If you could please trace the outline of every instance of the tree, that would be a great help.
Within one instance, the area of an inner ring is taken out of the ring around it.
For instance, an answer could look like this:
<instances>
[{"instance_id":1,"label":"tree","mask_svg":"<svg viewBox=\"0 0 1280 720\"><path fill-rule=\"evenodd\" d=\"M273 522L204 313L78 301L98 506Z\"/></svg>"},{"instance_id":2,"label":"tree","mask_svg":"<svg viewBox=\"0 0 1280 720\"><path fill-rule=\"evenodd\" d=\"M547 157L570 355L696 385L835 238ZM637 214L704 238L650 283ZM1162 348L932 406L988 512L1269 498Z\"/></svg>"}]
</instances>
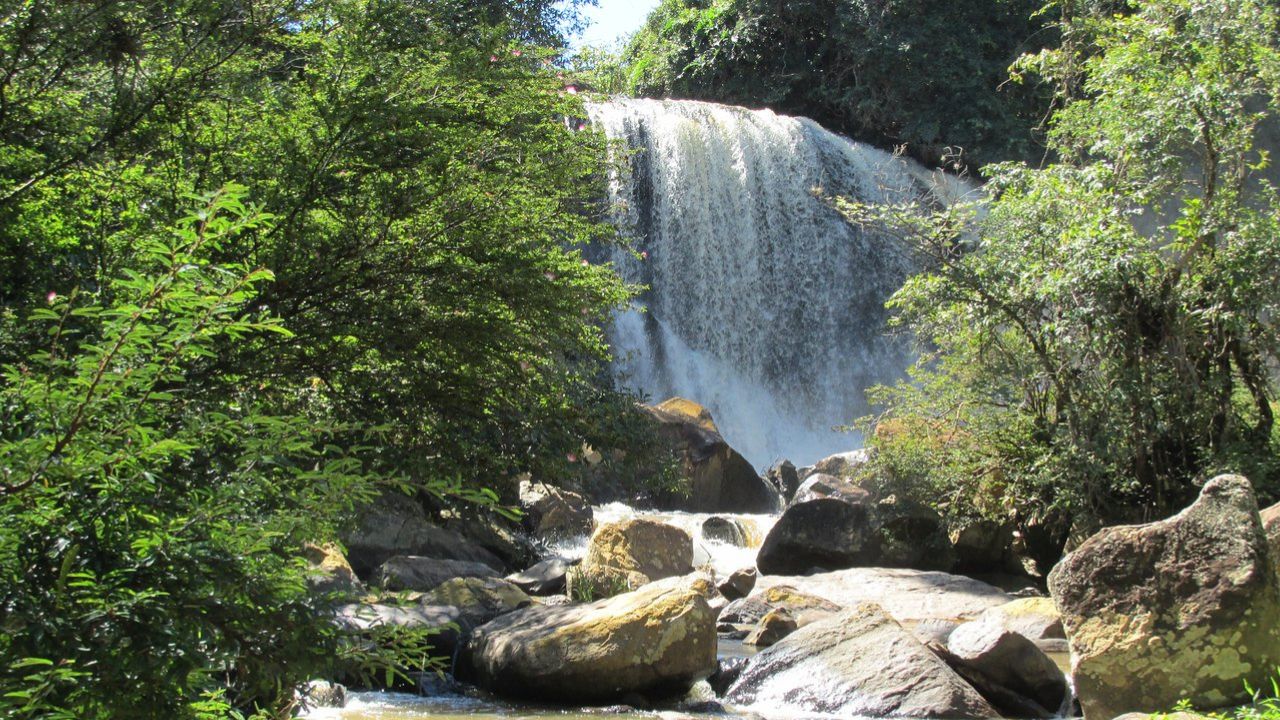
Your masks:
<instances>
[{"instance_id":1,"label":"tree","mask_svg":"<svg viewBox=\"0 0 1280 720\"><path fill-rule=\"evenodd\" d=\"M1280 56L1274 7L1259 0L1136 0L1127 15L1102 15L1071 8L1062 24L1064 47L1024 58L1016 69L1040 73L1061 89L1050 138L1060 161L1038 170L1014 163L988 168L987 202L957 206L926 219L897 208L882 212L844 204L845 214L862 221L888 223L918 252L926 266L890 302L926 350L909 383L880 390L886 407L875 439L882 472L906 484L919 483L950 505L1021 518L1024 525L1056 521L1059 547L1068 527L1163 517L1191 501L1196 482L1219 471L1247 472L1266 497L1276 492L1275 368L1280 290L1275 283L1280 257L1280 204L1269 178L1270 159L1262 134L1280 106Z\"/></svg>"}]
</instances>

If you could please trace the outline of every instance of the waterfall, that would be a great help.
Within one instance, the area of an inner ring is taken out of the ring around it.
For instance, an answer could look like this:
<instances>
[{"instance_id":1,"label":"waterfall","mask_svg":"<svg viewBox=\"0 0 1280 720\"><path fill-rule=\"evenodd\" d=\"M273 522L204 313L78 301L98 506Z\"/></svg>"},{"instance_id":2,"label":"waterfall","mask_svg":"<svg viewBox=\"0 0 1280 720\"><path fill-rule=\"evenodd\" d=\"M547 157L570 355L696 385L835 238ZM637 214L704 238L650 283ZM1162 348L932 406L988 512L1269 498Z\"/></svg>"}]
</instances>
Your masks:
<instances>
[{"instance_id":1,"label":"waterfall","mask_svg":"<svg viewBox=\"0 0 1280 720\"><path fill-rule=\"evenodd\" d=\"M952 198L966 186L912 162L831 133L810 120L701 102L622 99L589 106L590 120L624 151L609 182L614 220L640 257L616 248L607 255L627 281L649 286L635 307L618 315L610 332L618 381L656 401L679 395L708 406L727 441L760 469L785 456L800 464L862 445L860 436L832 429L868 412L864 388L900 378L911 357L906 340L886 336L884 302L908 275L911 265L894 240L851 227L813 194L815 189L869 203L897 203Z\"/></svg>"}]
</instances>

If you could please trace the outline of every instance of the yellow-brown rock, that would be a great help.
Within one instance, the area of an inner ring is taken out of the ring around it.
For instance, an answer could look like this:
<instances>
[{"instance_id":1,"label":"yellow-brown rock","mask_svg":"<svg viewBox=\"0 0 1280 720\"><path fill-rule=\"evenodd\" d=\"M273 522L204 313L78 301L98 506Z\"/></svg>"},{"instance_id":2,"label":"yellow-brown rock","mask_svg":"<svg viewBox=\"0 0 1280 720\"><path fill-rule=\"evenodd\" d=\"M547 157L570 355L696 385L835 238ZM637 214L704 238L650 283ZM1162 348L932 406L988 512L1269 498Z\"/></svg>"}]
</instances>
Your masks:
<instances>
[{"instance_id":1,"label":"yellow-brown rock","mask_svg":"<svg viewBox=\"0 0 1280 720\"><path fill-rule=\"evenodd\" d=\"M1202 710L1247 702L1245 680L1261 688L1280 662L1280 587L1251 486L1244 477L1224 475L1207 482L1198 500L1177 516L1153 524L1105 528L1060 562L1049 575L1049 588L1060 611L1072 653L1072 672L1081 705L1087 720L1108 720L1126 712L1161 712L1186 699Z\"/></svg>"},{"instance_id":2,"label":"yellow-brown rock","mask_svg":"<svg viewBox=\"0 0 1280 720\"><path fill-rule=\"evenodd\" d=\"M468 648L464 673L481 686L503 696L548 702L581 704L614 703L633 693L649 696L679 695L714 671L716 664L715 614L706 601L706 580L694 577L689 583L680 578L654 583L638 590L588 604L564 606L534 606L505 615L475 630Z\"/></svg>"},{"instance_id":3,"label":"yellow-brown rock","mask_svg":"<svg viewBox=\"0 0 1280 720\"><path fill-rule=\"evenodd\" d=\"M589 600L610 596L636 589L655 580L688 574L692 571L693 545L691 536L684 530L649 519L630 519L601 526L592 536L582 562L568 573L569 594L576 599Z\"/></svg>"}]
</instances>

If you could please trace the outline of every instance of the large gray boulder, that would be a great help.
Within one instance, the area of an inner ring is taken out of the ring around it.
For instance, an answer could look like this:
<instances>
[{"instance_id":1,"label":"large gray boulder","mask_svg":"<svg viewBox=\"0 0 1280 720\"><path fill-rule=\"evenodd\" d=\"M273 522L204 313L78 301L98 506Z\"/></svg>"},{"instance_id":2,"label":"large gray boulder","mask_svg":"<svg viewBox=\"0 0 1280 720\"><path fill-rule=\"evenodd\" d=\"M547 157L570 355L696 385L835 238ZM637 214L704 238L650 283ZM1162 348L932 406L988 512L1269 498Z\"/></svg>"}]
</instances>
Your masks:
<instances>
[{"instance_id":1,"label":"large gray boulder","mask_svg":"<svg viewBox=\"0 0 1280 720\"><path fill-rule=\"evenodd\" d=\"M419 603L428 606L449 606L457 608L468 625L473 627L481 625L497 617L532 604L532 599L513 583L503 579L491 577L460 577L445 581L419 598Z\"/></svg>"},{"instance_id":2,"label":"large gray boulder","mask_svg":"<svg viewBox=\"0 0 1280 720\"><path fill-rule=\"evenodd\" d=\"M830 570L853 567L908 567L925 570L950 570L955 558L942 518L935 512L922 504L891 496L874 503L866 495L853 499L844 491L830 496L797 502L786 509L764 540L757 557L757 565L763 574L802 574L815 569ZM796 496L798 501L804 496L811 478Z\"/></svg>"},{"instance_id":3,"label":"large gray boulder","mask_svg":"<svg viewBox=\"0 0 1280 720\"><path fill-rule=\"evenodd\" d=\"M542 596L561 594L565 591L568 571L579 561L558 557L552 557L539 562L523 571L507 576L507 579L529 595Z\"/></svg>"},{"instance_id":4,"label":"large gray boulder","mask_svg":"<svg viewBox=\"0 0 1280 720\"><path fill-rule=\"evenodd\" d=\"M794 504L785 511L766 536L757 556L757 567L763 575L800 575L815 569L835 569L875 564L880 546L871 504L855 504L832 498L822 498Z\"/></svg>"},{"instance_id":5,"label":"large gray boulder","mask_svg":"<svg viewBox=\"0 0 1280 720\"><path fill-rule=\"evenodd\" d=\"M390 558L379 567L376 576L378 585L386 590L395 591L428 591L448 580L463 577L497 577L501 574L492 566L482 563L457 560L447 560L430 557L408 556L396 556Z\"/></svg>"},{"instance_id":6,"label":"large gray boulder","mask_svg":"<svg viewBox=\"0 0 1280 720\"><path fill-rule=\"evenodd\" d=\"M993 624L1026 637L1043 650L1058 650L1066 638L1059 611L1051 598L1043 597L1018 598L1004 605L992 608L982 613L975 621Z\"/></svg>"},{"instance_id":7,"label":"large gray boulder","mask_svg":"<svg viewBox=\"0 0 1280 720\"><path fill-rule=\"evenodd\" d=\"M818 597L847 608L862 602L875 602L899 622L912 623L929 620L961 621L974 619L988 609L1006 604L1015 598L995 587L971 578L939 572L894 568L851 568L808 576L761 576L751 597L761 596L775 586L789 586L795 592Z\"/></svg>"},{"instance_id":8,"label":"large gray boulder","mask_svg":"<svg viewBox=\"0 0 1280 720\"><path fill-rule=\"evenodd\" d=\"M674 578L594 603L556 607L536 606L505 615L473 631L463 672L482 687L505 697L564 704L608 704L623 701L628 695L659 696L682 694L695 682L712 674L716 668L716 640L715 617L705 598L714 589L705 577Z\"/></svg>"},{"instance_id":9,"label":"large gray boulder","mask_svg":"<svg viewBox=\"0 0 1280 720\"><path fill-rule=\"evenodd\" d=\"M997 713L973 688L874 603L865 603L828 619L801 628L749 660L744 670L729 689L725 699L735 704L767 706L773 712L833 714L843 716L933 718L994 718Z\"/></svg>"},{"instance_id":10,"label":"large gray boulder","mask_svg":"<svg viewBox=\"0 0 1280 720\"><path fill-rule=\"evenodd\" d=\"M709 411L697 403L681 398L672 398L662 403L642 408L655 422L658 435L679 461L687 492L661 495L655 499L663 508L696 512L772 513L781 505L779 493L763 478L758 475L750 462L728 444L720 434Z\"/></svg>"},{"instance_id":11,"label":"large gray boulder","mask_svg":"<svg viewBox=\"0 0 1280 720\"><path fill-rule=\"evenodd\" d=\"M795 465L785 458L769 468L765 474L765 479L779 494L783 503L789 503L794 496L800 484L799 474Z\"/></svg>"},{"instance_id":12,"label":"large gray boulder","mask_svg":"<svg viewBox=\"0 0 1280 720\"><path fill-rule=\"evenodd\" d=\"M1155 712L1167 710L1185 698L1201 710L1249 701L1244 682L1263 688L1280 662L1280 588L1252 488L1242 476L1224 475L1207 482L1196 502L1174 517L1151 524L1105 528L1063 559L1049 575L1049 589L1060 611L1072 653L1073 679L1086 719L1105 720L1127 712Z\"/></svg>"},{"instance_id":13,"label":"large gray boulder","mask_svg":"<svg viewBox=\"0 0 1280 720\"><path fill-rule=\"evenodd\" d=\"M1045 710L1044 717L1051 717L1062 709L1070 694L1065 676L1055 663L1028 638L991 622L970 622L961 625L948 636L947 648L956 659L994 684L1030 699Z\"/></svg>"},{"instance_id":14,"label":"large gray boulder","mask_svg":"<svg viewBox=\"0 0 1280 720\"><path fill-rule=\"evenodd\" d=\"M354 571L362 578L369 579L386 560L396 556L413 556L481 563L496 569L504 568L504 562L496 554L458 533L432 524L418 501L402 494L389 492L383 495L361 513L357 528L346 538L347 556Z\"/></svg>"}]
</instances>

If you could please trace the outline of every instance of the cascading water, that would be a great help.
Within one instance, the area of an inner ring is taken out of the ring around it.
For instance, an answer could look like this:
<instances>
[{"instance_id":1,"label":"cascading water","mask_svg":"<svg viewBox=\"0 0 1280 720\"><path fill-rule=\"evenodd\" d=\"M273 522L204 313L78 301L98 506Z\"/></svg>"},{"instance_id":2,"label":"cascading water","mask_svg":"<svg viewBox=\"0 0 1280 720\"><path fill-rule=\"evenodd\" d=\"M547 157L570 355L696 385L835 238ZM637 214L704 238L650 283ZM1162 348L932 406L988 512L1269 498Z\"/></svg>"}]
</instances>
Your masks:
<instances>
[{"instance_id":1,"label":"cascading water","mask_svg":"<svg viewBox=\"0 0 1280 720\"><path fill-rule=\"evenodd\" d=\"M905 342L886 336L884 301L906 279L910 262L891 239L848 226L814 191L870 203L896 203L951 199L965 187L912 162L828 132L810 120L701 102L624 99L589 106L590 120L631 154L609 184L616 222L642 257L617 249L607 256L627 280L649 286L638 307L618 315L611 333L618 381L656 400L682 395L708 406L726 439L759 469L784 456L802 464L861 444L861 438L832 429L868 412L864 388L901 377L910 357Z\"/></svg>"}]
</instances>

